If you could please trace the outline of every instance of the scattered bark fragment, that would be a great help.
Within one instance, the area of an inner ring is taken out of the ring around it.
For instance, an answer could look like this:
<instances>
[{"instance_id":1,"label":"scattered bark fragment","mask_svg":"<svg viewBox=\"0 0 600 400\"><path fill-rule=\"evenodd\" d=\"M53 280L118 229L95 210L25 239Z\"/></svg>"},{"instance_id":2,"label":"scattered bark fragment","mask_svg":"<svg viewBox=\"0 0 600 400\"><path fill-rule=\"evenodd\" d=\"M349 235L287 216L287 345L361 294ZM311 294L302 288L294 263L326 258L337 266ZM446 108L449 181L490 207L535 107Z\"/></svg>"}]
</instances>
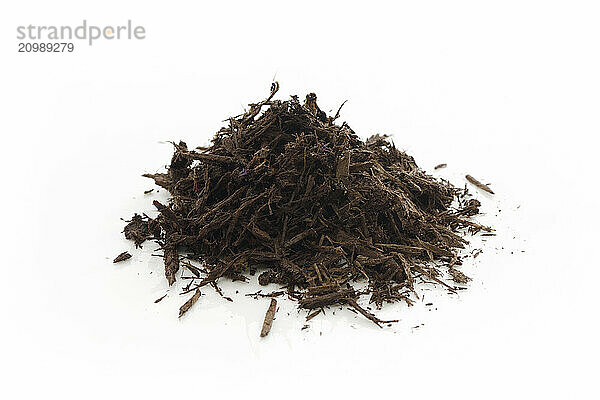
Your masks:
<instances>
[{"instance_id":1,"label":"scattered bark fragment","mask_svg":"<svg viewBox=\"0 0 600 400\"><path fill-rule=\"evenodd\" d=\"M197 301L200 297L201 293L199 289L196 289L194 295L191 297L180 307L179 312L179 318L181 318Z\"/></svg>"},{"instance_id":2,"label":"scattered bark fragment","mask_svg":"<svg viewBox=\"0 0 600 400\"><path fill-rule=\"evenodd\" d=\"M149 218L141 215L135 214L129 222L125 227L123 232L126 238L135 242L136 247L140 247L143 242L153 237L155 232L158 233L154 224L156 222Z\"/></svg>"},{"instance_id":3,"label":"scattered bark fragment","mask_svg":"<svg viewBox=\"0 0 600 400\"><path fill-rule=\"evenodd\" d=\"M306 319L307 322L311 320L313 318L317 316L323 310L319 309L315 311L314 311L307 316Z\"/></svg>"},{"instance_id":4,"label":"scattered bark fragment","mask_svg":"<svg viewBox=\"0 0 600 400\"><path fill-rule=\"evenodd\" d=\"M445 168L447 167L447 164L446 163L442 163L437 165L434 167L435 170Z\"/></svg>"},{"instance_id":5,"label":"scattered bark fragment","mask_svg":"<svg viewBox=\"0 0 600 400\"><path fill-rule=\"evenodd\" d=\"M494 193L491 188L487 185L482 183L481 182L470 175L466 175L465 177L467 180L468 181L475 186L491 194L495 194Z\"/></svg>"},{"instance_id":6,"label":"scattered bark fragment","mask_svg":"<svg viewBox=\"0 0 600 400\"><path fill-rule=\"evenodd\" d=\"M132 256L129 252L125 251L117 256L113 261L113 263L116 263L124 261L132 257Z\"/></svg>"},{"instance_id":7,"label":"scattered bark fragment","mask_svg":"<svg viewBox=\"0 0 600 400\"><path fill-rule=\"evenodd\" d=\"M449 274L451 275L454 282L462 284L465 284L472 280L472 279L460 271L452 267L448 269Z\"/></svg>"},{"instance_id":8,"label":"scattered bark fragment","mask_svg":"<svg viewBox=\"0 0 600 400\"><path fill-rule=\"evenodd\" d=\"M358 304L354 299L348 299L348 304L361 314L374 323L379 327L382 328L381 324L391 323L396 322L398 322L398 320L389 320L387 321L381 320L371 313L360 306Z\"/></svg>"},{"instance_id":9,"label":"scattered bark fragment","mask_svg":"<svg viewBox=\"0 0 600 400\"><path fill-rule=\"evenodd\" d=\"M208 272L201 268L197 267L193 265L189 262L184 260L180 260L180 264L181 264L194 275L194 277L198 278L200 277L202 272L207 273L209 273Z\"/></svg>"},{"instance_id":10,"label":"scattered bark fragment","mask_svg":"<svg viewBox=\"0 0 600 400\"><path fill-rule=\"evenodd\" d=\"M165 275L168 281L169 287L176 281L175 275L179 268L179 258L177 250L173 247L169 247L164 250L164 255Z\"/></svg>"},{"instance_id":11,"label":"scattered bark fragment","mask_svg":"<svg viewBox=\"0 0 600 400\"><path fill-rule=\"evenodd\" d=\"M161 302L167 295L168 294L164 294L164 295L154 301L155 304Z\"/></svg>"},{"instance_id":12,"label":"scattered bark fragment","mask_svg":"<svg viewBox=\"0 0 600 400\"><path fill-rule=\"evenodd\" d=\"M144 194L149 194L153 192L154 190L155 189L150 189L145 191L144 190Z\"/></svg>"},{"instance_id":13,"label":"scattered bark fragment","mask_svg":"<svg viewBox=\"0 0 600 400\"><path fill-rule=\"evenodd\" d=\"M261 293L261 290L258 291L254 293L246 294L245 296L257 298L259 297L268 298L278 297L284 294L286 292L282 291L276 291L269 293L265 294Z\"/></svg>"},{"instance_id":14,"label":"scattered bark fragment","mask_svg":"<svg viewBox=\"0 0 600 400\"><path fill-rule=\"evenodd\" d=\"M234 300L229 297L224 295L223 291L221 289L217 284L216 282L212 282L211 285L220 296L226 300L230 302L234 302L232 301Z\"/></svg>"},{"instance_id":15,"label":"scattered bark fragment","mask_svg":"<svg viewBox=\"0 0 600 400\"><path fill-rule=\"evenodd\" d=\"M261 331L260 336L263 337L267 336L271 329L274 317L276 311L277 301L275 298L272 298L268 309L266 313Z\"/></svg>"}]
</instances>

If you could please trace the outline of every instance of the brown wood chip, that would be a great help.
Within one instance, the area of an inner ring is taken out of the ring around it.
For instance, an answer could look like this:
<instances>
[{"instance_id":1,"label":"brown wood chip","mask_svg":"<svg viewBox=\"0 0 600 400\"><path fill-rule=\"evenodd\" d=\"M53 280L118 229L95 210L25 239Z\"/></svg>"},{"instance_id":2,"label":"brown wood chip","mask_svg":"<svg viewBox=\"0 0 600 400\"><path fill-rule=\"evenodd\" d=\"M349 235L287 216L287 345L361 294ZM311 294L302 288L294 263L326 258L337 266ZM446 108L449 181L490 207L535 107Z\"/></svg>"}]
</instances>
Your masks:
<instances>
[{"instance_id":1,"label":"brown wood chip","mask_svg":"<svg viewBox=\"0 0 600 400\"><path fill-rule=\"evenodd\" d=\"M174 248L169 248L164 250L164 255L165 275L167 279L170 287L176 280L175 275L179 268L179 258L177 250Z\"/></svg>"},{"instance_id":2,"label":"brown wood chip","mask_svg":"<svg viewBox=\"0 0 600 400\"><path fill-rule=\"evenodd\" d=\"M494 193L491 188L487 185L482 183L481 182L470 175L467 174L465 177L467 181L479 188L491 194L495 194Z\"/></svg>"},{"instance_id":3,"label":"brown wood chip","mask_svg":"<svg viewBox=\"0 0 600 400\"><path fill-rule=\"evenodd\" d=\"M193 296L189 299L180 307L179 314L179 318L181 318L197 301L200 298L201 294L200 290L196 289L196 290Z\"/></svg>"},{"instance_id":4,"label":"brown wood chip","mask_svg":"<svg viewBox=\"0 0 600 400\"><path fill-rule=\"evenodd\" d=\"M262 337L263 337L267 336L271 329L274 317L276 311L277 301L276 299L272 298L268 309L266 313L262 328L260 335Z\"/></svg>"},{"instance_id":5,"label":"brown wood chip","mask_svg":"<svg viewBox=\"0 0 600 400\"><path fill-rule=\"evenodd\" d=\"M126 251L117 256L113 261L113 263L116 263L124 261L132 257L132 255Z\"/></svg>"}]
</instances>

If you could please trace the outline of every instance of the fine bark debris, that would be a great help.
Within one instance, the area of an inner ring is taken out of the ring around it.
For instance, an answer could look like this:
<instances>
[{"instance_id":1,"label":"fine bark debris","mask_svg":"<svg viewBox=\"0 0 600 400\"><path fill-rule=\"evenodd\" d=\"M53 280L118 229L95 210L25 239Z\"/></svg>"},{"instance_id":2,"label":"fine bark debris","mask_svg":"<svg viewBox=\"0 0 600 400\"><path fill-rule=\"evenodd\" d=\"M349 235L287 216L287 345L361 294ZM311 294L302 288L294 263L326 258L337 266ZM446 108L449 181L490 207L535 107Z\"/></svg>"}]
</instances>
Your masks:
<instances>
[{"instance_id":1,"label":"fine bark debris","mask_svg":"<svg viewBox=\"0 0 600 400\"><path fill-rule=\"evenodd\" d=\"M124 261L132 257L132 256L129 252L125 251L117 256L113 261L113 263L116 263Z\"/></svg>"},{"instance_id":2,"label":"fine bark debris","mask_svg":"<svg viewBox=\"0 0 600 400\"><path fill-rule=\"evenodd\" d=\"M481 182L470 175L466 175L465 177L467 181L468 181L475 186L491 194L495 194L494 193L491 188L487 185L482 183Z\"/></svg>"},{"instance_id":3,"label":"fine bark debris","mask_svg":"<svg viewBox=\"0 0 600 400\"><path fill-rule=\"evenodd\" d=\"M452 267L448 269L449 274L451 275L454 282L462 284L465 284L472 280L472 279L460 271Z\"/></svg>"},{"instance_id":4,"label":"fine bark debris","mask_svg":"<svg viewBox=\"0 0 600 400\"><path fill-rule=\"evenodd\" d=\"M164 295L154 301L154 303L158 303L162 301L167 295L167 294Z\"/></svg>"},{"instance_id":5,"label":"fine bark debris","mask_svg":"<svg viewBox=\"0 0 600 400\"><path fill-rule=\"evenodd\" d=\"M267 336L271 329L274 317L276 311L277 301L275 298L272 298L268 309L266 313L261 331L260 336L260 337L264 337Z\"/></svg>"},{"instance_id":6,"label":"fine bark debris","mask_svg":"<svg viewBox=\"0 0 600 400\"><path fill-rule=\"evenodd\" d=\"M254 293L246 294L245 295L245 296L257 298L260 297L269 298L278 297L284 294L286 292L282 291L276 291L266 294L261 293L261 290L258 291Z\"/></svg>"},{"instance_id":7,"label":"fine bark debris","mask_svg":"<svg viewBox=\"0 0 600 400\"><path fill-rule=\"evenodd\" d=\"M257 272L259 285L276 284L303 308L312 313L333 305L345 305L379 325L385 323L360 306L358 300L364 296L379 309L384 303L401 301L411 304L419 277L457 291L443 280L449 264L468 243L464 234L494 231L472 220L479 212L480 203L466 191L434 177L419 168L413 157L401 151L384 135L374 135L363 142L347 123L337 124L338 113L332 118L318 107L315 93L310 93L302 103L297 95L285 101L273 99L280 86L274 83L267 99L249 105L247 112L228 118L225 126L217 132L208 148L189 147L183 142L173 142L173 155L165 172L144 175L169 192L172 197L167 204L152 201L159 214L156 218L135 214L125 227L125 236L139 246L146 240L154 239L164 252L165 275L169 285L173 285L181 263L190 274L182 293L197 292L182 308L184 314L200 296L198 288L211 284L219 293L218 280L248 281ZM266 295L257 292L253 297L275 297L276 292ZM203 267L193 267L187 259L201 262ZM364 290L355 290L356 284L365 284ZM466 280L455 272L452 279Z\"/></svg>"},{"instance_id":8,"label":"fine bark debris","mask_svg":"<svg viewBox=\"0 0 600 400\"><path fill-rule=\"evenodd\" d=\"M434 167L435 170L440 169L447 167L447 164L446 163L442 163L437 165Z\"/></svg>"}]
</instances>

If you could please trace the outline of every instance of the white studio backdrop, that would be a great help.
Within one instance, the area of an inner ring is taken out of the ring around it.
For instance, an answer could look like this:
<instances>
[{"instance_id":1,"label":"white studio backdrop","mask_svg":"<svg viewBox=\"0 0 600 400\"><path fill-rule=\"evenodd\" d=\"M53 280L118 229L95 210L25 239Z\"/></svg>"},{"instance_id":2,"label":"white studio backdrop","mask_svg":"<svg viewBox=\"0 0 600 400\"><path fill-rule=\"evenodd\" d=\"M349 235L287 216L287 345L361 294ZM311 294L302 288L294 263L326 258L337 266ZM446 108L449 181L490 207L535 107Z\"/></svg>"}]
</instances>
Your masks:
<instances>
[{"instance_id":1,"label":"white studio backdrop","mask_svg":"<svg viewBox=\"0 0 600 400\"><path fill-rule=\"evenodd\" d=\"M0 82L2 189L1 369L3 398L103 398L189 396L299 397L352 396L499 398L598 398L595 379L598 358L597 283L597 148L600 72L598 9L592 1L254 2L24 1L4 3L0 15ZM309 330L293 303L282 300L271 334L262 340L257 336L269 301L244 297L257 287L223 282L221 286L236 301L229 303L209 291L181 321L176 310L187 299L168 289L151 242L138 251L122 237L123 218L152 209L152 199L169 199L165 191L144 195L154 185L140 174L157 171L169 161L172 148L166 141L182 139L192 146L206 145L225 119L266 96L273 78L282 85L278 98L315 91L321 108L333 112L347 99L341 116L363 139L375 133L390 134L397 146L415 157L420 167L461 187L467 172L493 185L495 197L471 189L483 203L481 220L496 227L498 237L472 241L484 253L464 267L474 281L456 297L428 287L415 306L388 305L378 315L402 320L390 328L381 329L337 307L311 321ZM79 25L83 19L98 25L132 22L145 26L146 39L135 41L99 41L91 45L77 42L72 54L17 53L17 25ZM127 249L135 256L127 262L113 265L112 258ZM433 171L434 165L445 162L448 169ZM167 293L166 299L155 305L154 300Z\"/></svg>"}]
</instances>

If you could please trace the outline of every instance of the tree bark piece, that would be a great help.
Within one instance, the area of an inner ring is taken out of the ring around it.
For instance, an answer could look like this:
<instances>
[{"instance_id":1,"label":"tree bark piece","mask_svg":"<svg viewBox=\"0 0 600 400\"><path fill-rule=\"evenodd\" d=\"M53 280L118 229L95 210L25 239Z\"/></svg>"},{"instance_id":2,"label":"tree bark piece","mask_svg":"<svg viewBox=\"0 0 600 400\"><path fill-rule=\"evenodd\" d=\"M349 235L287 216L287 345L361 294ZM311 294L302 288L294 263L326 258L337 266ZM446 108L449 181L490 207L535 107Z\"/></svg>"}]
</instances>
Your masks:
<instances>
[{"instance_id":1,"label":"tree bark piece","mask_svg":"<svg viewBox=\"0 0 600 400\"><path fill-rule=\"evenodd\" d=\"M481 182L470 175L466 175L465 177L467 181L468 181L477 187L491 194L495 194L494 193L491 188L487 185L482 183Z\"/></svg>"},{"instance_id":2,"label":"tree bark piece","mask_svg":"<svg viewBox=\"0 0 600 400\"><path fill-rule=\"evenodd\" d=\"M274 317L276 311L277 301L276 299L272 298L268 309L266 313L262 328L260 335L260 337L264 337L267 336L271 329Z\"/></svg>"},{"instance_id":3,"label":"tree bark piece","mask_svg":"<svg viewBox=\"0 0 600 400\"><path fill-rule=\"evenodd\" d=\"M201 294L200 290L196 289L196 290L193 296L180 307L179 314L179 318L181 318L197 301L200 298Z\"/></svg>"},{"instance_id":4,"label":"tree bark piece","mask_svg":"<svg viewBox=\"0 0 600 400\"><path fill-rule=\"evenodd\" d=\"M124 261L132 257L132 255L126 251L117 256L113 261L113 263L116 263Z\"/></svg>"},{"instance_id":5,"label":"tree bark piece","mask_svg":"<svg viewBox=\"0 0 600 400\"><path fill-rule=\"evenodd\" d=\"M175 275L179 268L179 257L176 248L168 248L164 250L164 253L165 275L167 279L170 287L176 281Z\"/></svg>"}]
</instances>

